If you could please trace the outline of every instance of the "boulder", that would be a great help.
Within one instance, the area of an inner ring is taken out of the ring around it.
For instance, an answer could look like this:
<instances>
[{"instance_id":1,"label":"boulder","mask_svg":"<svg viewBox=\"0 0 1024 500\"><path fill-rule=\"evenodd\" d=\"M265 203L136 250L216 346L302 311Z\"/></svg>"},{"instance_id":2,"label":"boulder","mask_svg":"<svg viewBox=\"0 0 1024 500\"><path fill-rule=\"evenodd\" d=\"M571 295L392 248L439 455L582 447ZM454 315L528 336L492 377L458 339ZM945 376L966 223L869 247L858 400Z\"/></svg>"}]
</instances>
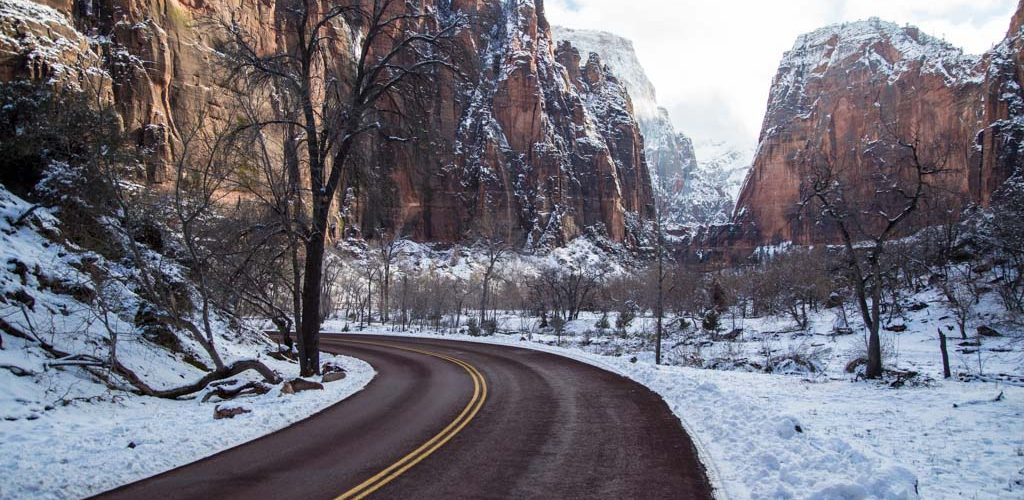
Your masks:
<instances>
[{"instance_id":1,"label":"boulder","mask_svg":"<svg viewBox=\"0 0 1024 500\"><path fill-rule=\"evenodd\" d=\"M219 419L232 418L239 415L252 412L250 410L240 406L226 406L216 405L214 411L214 419Z\"/></svg>"},{"instance_id":2,"label":"boulder","mask_svg":"<svg viewBox=\"0 0 1024 500\"><path fill-rule=\"evenodd\" d=\"M296 378L284 383L281 390L282 394L293 394L308 390L323 390L324 386L320 383L314 381L310 381L300 378Z\"/></svg>"},{"instance_id":3,"label":"boulder","mask_svg":"<svg viewBox=\"0 0 1024 500\"><path fill-rule=\"evenodd\" d=\"M988 337L999 337L1003 335L998 331L993 328L986 325L981 326L977 327L977 332L979 336Z\"/></svg>"},{"instance_id":4,"label":"boulder","mask_svg":"<svg viewBox=\"0 0 1024 500\"><path fill-rule=\"evenodd\" d=\"M335 381L342 380L346 378L346 373L343 371L331 371L333 372L324 373L322 376L322 383L329 383Z\"/></svg>"}]
</instances>

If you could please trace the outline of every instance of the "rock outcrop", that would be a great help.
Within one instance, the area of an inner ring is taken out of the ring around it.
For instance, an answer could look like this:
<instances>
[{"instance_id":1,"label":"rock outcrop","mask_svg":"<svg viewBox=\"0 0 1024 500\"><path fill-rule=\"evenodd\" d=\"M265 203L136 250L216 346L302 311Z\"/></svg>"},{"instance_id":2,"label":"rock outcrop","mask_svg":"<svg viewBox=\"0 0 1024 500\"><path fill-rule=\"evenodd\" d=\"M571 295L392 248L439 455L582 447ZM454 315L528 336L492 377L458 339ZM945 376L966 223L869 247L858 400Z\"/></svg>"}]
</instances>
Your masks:
<instances>
[{"instance_id":1,"label":"rock outcrop","mask_svg":"<svg viewBox=\"0 0 1024 500\"><path fill-rule=\"evenodd\" d=\"M674 128L668 111L658 104L655 89L638 59L631 40L607 32L554 26L553 31L556 40L568 41L583 54L596 53L626 88L633 104L634 113L644 139L645 152L655 196L661 198L665 211L666 222L671 226L696 226L725 222L732 211L735 194L726 184L730 181L728 173L723 171L725 164L719 156L707 158L699 162L691 139Z\"/></svg>"},{"instance_id":2,"label":"rock outcrop","mask_svg":"<svg viewBox=\"0 0 1024 500\"><path fill-rule=\"evenodd\" d=\"M424 10L436 16L467 15L471 24L458 35L454 53L464 78L442 74L427 88L423 106L406 109L404 126L414 132L416 141L372 143L363 159L378 167L379 176L362 180L343 204L339 218L350 233L371 236L381 225L420 241L455 242L478 230L497 234L528 249L557 246L583 234L629 244L638 237L653 205L650 179L645 162L643 141L625 90L597 58L587 58L582 66L575 49L555 47L541 0L440 0L422 2ZM149 181L164 182L168 162L182 129L198 119L230 120L230 99L219 85L218 58L212 49L215 32L203 19L229 18L258 34L257 46L269 47L287 42L277 12L285 1L241 2L227 0L61 0L0 0L2 12L36 10L44 12L49 25L4 19L0 25L0 79L52 79L56 68L74 66L76 57L89 57L109 78L113 98L127 128L150 156ZM55 53L46 65L31 56L35 38L69 53Z\"/></svg>"},{"instance_id":3,"label":"rock outcrop","mask_svg":"<svg viewBox=\"0 0 1024 500\"><path fill-rule=\"evenodd\" d=\"M655 90L638 59L631 41L607 32L566 28L555 26L552 31L556 39L567 41L584 53L597 53L628 90L644 141L646 157L655 194L663 203L667 223L674 233L681 229L726 223L731 215L742 178L749 166L750 156L720 143L706 145L706 154L699 157L691 138L675 129L668 111L658 104Z\"/></svg>"},{"instance_id":4,"label":"rock outcrop","mask_svg":"<svg viewBox=\"0 0 1024 500\"><path fill-rule=\"evenodd\" d=\"M993 191L1023 162L1024 112L1021 85L1024 68L1022 55L1022 1L1005 40L983 56L971 56L912 27L902 27L875 19L826 27L798 38L793 48L783 58L772 87L754 163L740 194L732 225L711 232L708 245L747 248L789 241L804 244L836 241L835 229L816 224L813 216L798 217L801 186L814 167L811 151L841 158L846 166L842 175L849 196L868 201L875 197L871 181L877 159L869 158L867 145L893 138L889 135L907 135L896 139L919 142L921 154L939 160L947 171L935 180L939 187L955 195L954 203L988 203Z\"/></svg>"}]
</instances>

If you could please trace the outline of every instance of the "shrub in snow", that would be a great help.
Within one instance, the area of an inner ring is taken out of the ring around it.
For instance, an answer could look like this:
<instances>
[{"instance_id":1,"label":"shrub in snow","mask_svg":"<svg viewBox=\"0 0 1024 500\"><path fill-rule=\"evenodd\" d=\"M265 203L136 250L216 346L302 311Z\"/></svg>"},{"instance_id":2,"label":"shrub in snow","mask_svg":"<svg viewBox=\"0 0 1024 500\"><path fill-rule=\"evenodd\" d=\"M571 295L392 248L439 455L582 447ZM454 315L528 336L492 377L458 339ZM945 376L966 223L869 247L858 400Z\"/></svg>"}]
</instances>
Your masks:
<instances>
[{"instance_id":1,"label":"shrub in snow","mask_svg":"<svg viewBox=\"0 0 1024 500\"><path fill-rule=\"evenodd\" d=\"M469 317L466 322L466 331L469 335L474 336L481 336L481 330L476 318L474 317Z\"/></svg>"},{"instance_id":2,"label":"shrub in snow","mask_svg":"<svg viewBox=\"0 0 1024 500\"><path fill-rule=\"evenodd\" d=\"M566 321L562 316L558 314L554 314L550 320L549 324L557 336L556 342L561 345L561 337L565 331Z\"/></svg>"},{"instance_id":3,"label":"shrub in snow","mask_svg":"<svg viewBox=\"0 0 1024 500\"><path fill-rule=\"evenodd\" d=\"M629 305L625 305L618 313L615 324L616 329L618 330L621 336L625 337L627 328L631 325L636 316L636 312L635 308Z\"/></svg>"},{"instance_id":4,"label":"shrub in snow","mask_svg":"<svg viewBox=\"0 0 1024 500\"><path fill-rule=\"evenodd\" d=\"M484 335L490 336L495 334L498 327L496 319L488 319L481 322L480 327L481 333Z\"/></svg>"},{"instance_id":5,"label":"shrub in snow","mask_svg":"<svg viewBox=\"0 0 1024 500\"><path fill-rule=\"evenodd\" d=\"M703 368L708 366L702 352L702 345L699 341L691 344L685 343L675 346L670 352L669 360L673 364L684 366Z\"/></svg>"},{"instance_id":6,"label":"shrub in snow","mask_svg":"<svg viewBox=\"0 0 1024 500\"><path fill-rule=\"evenodd\" d=\"M720 313L715 309L710 309L705 315L702 321L702 327L704 331L713 334L711 335L716 335L721 329Z\"/></svg>"},{"instance_id":7,"label":"shrub in snow","mask_svg":"<svg viewBox=\"0 0 1024 500\"><path fill-rule=\"evenodd\" d=\"M691 324L689 320L685 318L678 318L678 329L681 333L685 333L690 328Z\"/></svg>"}]
</instances>

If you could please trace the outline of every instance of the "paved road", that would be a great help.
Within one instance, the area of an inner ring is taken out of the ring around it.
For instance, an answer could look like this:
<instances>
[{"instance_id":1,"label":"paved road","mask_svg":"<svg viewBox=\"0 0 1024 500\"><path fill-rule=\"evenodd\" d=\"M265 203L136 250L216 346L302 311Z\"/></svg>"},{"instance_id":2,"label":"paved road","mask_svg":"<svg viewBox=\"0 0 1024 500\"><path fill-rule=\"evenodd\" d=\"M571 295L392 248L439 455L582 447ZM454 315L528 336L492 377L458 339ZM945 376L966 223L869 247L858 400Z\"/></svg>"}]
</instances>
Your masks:
<instances>
[{"instance_id":1,"label":"paved road","mask_svg":"<svg viewBox=\"0 0 1024 500\"><path fill-rule=\"evenodd\" d=\"M172 471L105 493L101 498L285 498L310 499L369 496L388 498L711 498L710 486L692 443L664 402L647 388L614 374L558 356L526 349L429 339L327 335L322 342L323 350L364 358L379 373L366 389L310 418L275 433Z\"/></svg>"}]
</instances>

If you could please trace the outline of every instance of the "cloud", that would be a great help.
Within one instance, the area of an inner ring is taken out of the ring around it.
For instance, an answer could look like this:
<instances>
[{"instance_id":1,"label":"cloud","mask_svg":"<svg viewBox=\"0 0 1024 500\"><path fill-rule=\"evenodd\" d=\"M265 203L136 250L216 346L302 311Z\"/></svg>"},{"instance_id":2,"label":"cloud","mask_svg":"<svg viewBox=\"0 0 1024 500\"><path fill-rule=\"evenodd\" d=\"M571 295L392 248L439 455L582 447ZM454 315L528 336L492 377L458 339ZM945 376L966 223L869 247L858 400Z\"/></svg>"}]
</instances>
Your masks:
<instances>
[{"instance_id":1,"label":"cloud","mask_svg":"<svg viewBox=\"0 0 1024 500\"><path fill-rule=\"evenodd\" d=\"M698 141L727 140L741 147L752 147L759 133L770 85L783 52L789 49L798 35L828 24L876 16L899 24L910 23L965 49L969 53L982 53L1003 37L1018 0L790 0L783 2L750 1L652 0L546 0L545 8L549 22L570 27L605 30L632 39L639 59L656 88L661 105L669 109L678 128Z\"/></svg>"},{"instance_id":2,"label":"cloud","mask_svg":"<svg viewBox=\"0 0 1024 500\"><path fill-rule=\"evenodd\" d=\"M691 99L684 100L670 104L667 108L679 130L702 130L702 135L693 137L699 145L712 139L736 145L743 145L749 143L751 137L756 137L760 130L751 129L745 121L742 115L738 114L730 102L730 96L720 92L712 91L698 95Z\"/></svg>"}]
</instances>

